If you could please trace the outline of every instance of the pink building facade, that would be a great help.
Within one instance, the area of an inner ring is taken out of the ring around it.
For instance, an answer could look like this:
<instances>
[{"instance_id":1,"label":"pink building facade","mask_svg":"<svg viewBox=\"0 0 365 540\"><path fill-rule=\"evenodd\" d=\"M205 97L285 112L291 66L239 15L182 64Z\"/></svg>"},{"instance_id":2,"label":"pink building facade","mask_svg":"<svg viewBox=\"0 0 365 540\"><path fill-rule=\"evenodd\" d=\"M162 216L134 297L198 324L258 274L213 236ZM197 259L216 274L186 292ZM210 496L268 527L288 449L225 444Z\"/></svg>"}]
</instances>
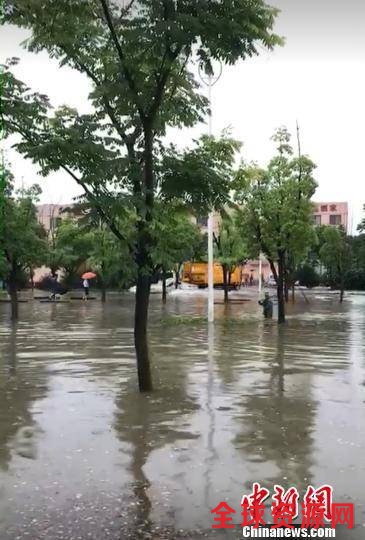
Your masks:
<instances>
[{"instance_id":1,"label":"pink building facade","mask_svg":"<svg viewBox=\"0 0 365 540\"><path fill-rule=\"evenodd\" d=\"M63 213L63 206L56 204L42 204L37 206L37 215L39 223L43 226L49 238L51 239L55 233L56 230L61 221L67 217L67 213ZM36 283L42 280L45 276L49 276L51 272L50 268L43 266L38 268L34 269L34 282ZM58 275L62 275L61 270Z\"/></svg>"},{"instance_id":2,"label":"pink building facade","mask_svg":"<svg viewBox=\"0 0 365 540\"><path fill-rule=\"evenodd\" d=\"M348 215L348 202L314 202L315 208L313 215L313 220L316 226L324 225L341 226L348 232L348 226L349 222Z\"/></svg>"}]
</instances>

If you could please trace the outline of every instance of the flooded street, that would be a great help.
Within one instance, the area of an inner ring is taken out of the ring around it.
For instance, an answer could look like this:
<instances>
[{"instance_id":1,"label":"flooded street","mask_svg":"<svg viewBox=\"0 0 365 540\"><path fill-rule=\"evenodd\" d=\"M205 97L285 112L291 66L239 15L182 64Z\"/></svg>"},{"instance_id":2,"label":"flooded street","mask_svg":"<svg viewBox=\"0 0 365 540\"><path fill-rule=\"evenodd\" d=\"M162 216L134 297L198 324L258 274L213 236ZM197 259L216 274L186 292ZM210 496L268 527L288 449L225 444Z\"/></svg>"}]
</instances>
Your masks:
<instances>
[{"instance_id":1,"label":"flooded street","mask_svg":"<svg viewBox=\"0 0 365 540\"><path fill-rule=\"evenodd\" d=\"M224 500L237 511L233 522L240 523L240 500L256 480L272 491L273 485L296 486L301 493L309 485L332 484L335 502L354 502L356 527L345 538L357 539L365 537L365 410L364 381L365 295L348 295L342 307L331 295L316 298L312 292L308 305L301 298L295 306L289 306L288 325L279 329L274 321L264 321L255 300L229 305L217 304L214 333L201 318L191 322L190 315L204 317L206 309L205 294L182 294L169 298L165 308L156 294L151 300L150 334L155 392L149 395L138 394L133 342L133 297L129 294L111 300L104 306L97 301L56 304L21 303L18 326L10 327L7 304L0 305L0 540L31 539L91 539L154 538L156 526L166 531L160 537L177 538L181 529L187 538L195 538L195 529L213 538L211 509ZM242 538L239 526L235 532L230 531L226 538Z\"/></svg>"}]
</instances>

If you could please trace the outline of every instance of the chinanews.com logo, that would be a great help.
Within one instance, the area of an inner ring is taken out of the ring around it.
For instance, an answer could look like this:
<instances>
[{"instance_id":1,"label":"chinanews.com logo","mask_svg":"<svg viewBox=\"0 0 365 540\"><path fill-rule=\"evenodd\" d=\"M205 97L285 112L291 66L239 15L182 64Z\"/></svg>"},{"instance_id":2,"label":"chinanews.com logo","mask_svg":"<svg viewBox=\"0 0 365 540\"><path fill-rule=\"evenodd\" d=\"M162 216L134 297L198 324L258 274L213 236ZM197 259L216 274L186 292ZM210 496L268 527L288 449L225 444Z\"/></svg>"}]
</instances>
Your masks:
<instances>
[{"instance_id":1,"label":"chinanews.com logo","mask_svg":"<svg viewBox=\"0 0 365 540\"><path fill-rule=\"evenodd\" d=\"M342 503L332 502L333 496L333 488L327 484L316 489L309 485L300 504L298 491L295 487L291 487L286 490L279 485L275 485L270 509L271 513L272 523L266 523L264 516L266 508L265 503L270 495L269 490L261 487L259 483L254 483L251 494L243 496L241 502L241 512L242 520L240 524L244 538L336 538L336 525L344 525L350 529L354 527L354 503ZM217 529L236 529L233 521L236 511L225 502L221 502L210 512L216 515L212 528ZM299 509L301 512L301 523L298 524Z\"/></svg>"}]
</instances>

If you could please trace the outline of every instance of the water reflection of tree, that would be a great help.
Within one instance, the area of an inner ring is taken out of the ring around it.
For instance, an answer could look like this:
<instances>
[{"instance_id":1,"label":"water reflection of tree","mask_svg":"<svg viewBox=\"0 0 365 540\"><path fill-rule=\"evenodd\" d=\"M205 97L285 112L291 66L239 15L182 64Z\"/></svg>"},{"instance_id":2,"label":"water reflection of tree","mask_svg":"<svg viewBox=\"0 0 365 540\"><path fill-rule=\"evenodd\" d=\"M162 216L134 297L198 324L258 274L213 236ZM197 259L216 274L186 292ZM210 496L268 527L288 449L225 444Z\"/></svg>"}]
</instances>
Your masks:
<instances>
[{"instance_id":1,"label":"water reflection of tree","mask_svg":"<svg viewBox=\"0 0 365 540\"><path fill-rule=\"evenodd\" d=\"M272 360L264 369L269 378L266 385L257 389L253 388L251 393L243 401L242 432L236 437L235 444L243 450L259 463L270 463L275 465L279 471L275 478L265 479L272 484L277 482L283 485L293 485L300 489L305 488L310 481L312 460L313 433L315 428L316 404L311 397L311 375L306 373L295 376L300 379L301 390L298 394L295 389L291 389L287 386L285 378L285 341L287 337L286 328L278 328L276 338L276 353Z\"/></svg>"},{"instance_id":2,"label":"water reflection of tree","mask_svg":"<svg viewBox=\"0 0 365 540\"><path fill-rule=\"evenodd\" d=\"M234 447L244 451L250 472L257 468L257 478L250 478L247 482L247 487L251 487L251 481L263 481L262 476L275 468L280 471L273 476L264 480L272 484L276 482L286 485L306 486L310 480L312 457L313 434L315 427L316 404L311 397L311 386L312 374L303 372L295 375L296 383L300 384L300 393L287 381L285 365L285 347L298 339L296 333L288 333L286 328L279 328L270 322L252 322L221 325L216 331L216 357L217 373L223 384L233 387L230 392L234 397L234 404L239 410L233 414L239 426L239 433L233 441ZM237 403L236 396L245 394Z\"/></svg>"},{"instance_id":3,"label":"water reflection of tree","mask_svg":"<svg viewBox=\"0 0 365 540\"><path fill-rule=\"evenodd\" d=\"M191 362L189 356L185 355L183 363L176 356L177 352L176 346L159 348L157 344L152 349L155 363L159 363L155 370L155 380L158 376L157 390L151 394L140 394L136 392L135 388L122 390L116 400L116 408L114 427L120 440L131 445L130 456L130 469L134 478L133 487L133 495L135 502L132 527L143 528L143 532L147 533L152 527L151 516L152 506L149 495L150 482L146 475L144 468L151 453L157 449L172 445L177 441L195 438L199 436L191 433L186 426L189 417L197 408L196 400L188 395L186 389L186 379L189 372ZM170 342L174 328L166 328L159 331L159 343L166 344ZM180 345L184 342L182 336Z\"/></svg>"},{"instance_id":4,"label":"water reflection of tree","mask_svg":"<svg viewBox=\"0 0 365 540\"><path fill-rule=\"evenodd\" d=\"M219 322L216 326L215 331L215 346L216 352L215 359L215 363L217 374L224 385L233 385L237 382L238 370L245 369L245 364L249 365L253 360L257 360L256 356L257 352L256 348L258 341L258 335L262 326L257 326L256 322L250 321L249 323L235 319L228 318Z\"/></svg>"},{"instance_id":5,"label":"water reflection of tree","mask_svg":"<svg viewBox=\"0 0 365 540\"><path fill-rule=\"evenodd\" d=\"M30 409L35 400L44 398L47 392L45 371L39 362L32 361L30 365L24 363L19 365L18 356L18 348L19 332L18 325L14 324L10 329L7 338L2 341L0 349L0 468L7 470L11 457L11 448L10 444L20 427L32 425L34 423Z\"/></svg>"}]
</instances>

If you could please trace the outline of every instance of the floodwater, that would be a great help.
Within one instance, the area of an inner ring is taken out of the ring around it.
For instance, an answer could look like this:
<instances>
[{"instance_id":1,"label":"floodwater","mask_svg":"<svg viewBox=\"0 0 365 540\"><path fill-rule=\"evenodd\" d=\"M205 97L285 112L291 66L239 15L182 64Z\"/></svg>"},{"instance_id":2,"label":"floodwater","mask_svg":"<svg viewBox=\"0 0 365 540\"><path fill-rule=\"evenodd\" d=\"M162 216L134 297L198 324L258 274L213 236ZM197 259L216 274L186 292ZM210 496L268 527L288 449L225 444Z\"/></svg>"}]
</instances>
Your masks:
<instances>
[{"instance_id":1,"label":"floodwater","mask_svg":"<svg viewBox=\"0 0 365 540\"><path fill-rule=\"evenodd\" d=\"M279 329L274 321L263 321L255 300L225 306L216 304L216 321L213 332L201 318L191 323L189 316L205 316L206 295L183 293L169 298L165 308L156 295L151 298L150 335L155 391L148 395L138 394L133 343L133 296L126 294L103 305L97 301L48 304L33 302L20 305L20 322L13 328L8 320L8 305L0 303L0 540L31 539L64 539L185 538L214 537L212 509L224 500L236 511L233 522L240 524L240 501L256 481L272 491L274 485L296 486L302 495L308 485L332 484L335 502L354 502L356 527L342 538L359 539L365 537L365 408L364 383L365 295L349 295L341 307L332 296L310 294L308 304L301 299L289 309L288 324ZM238 524L236 531L228 531L226 538L242 538Z\"/></svg>"}]
</instances>

